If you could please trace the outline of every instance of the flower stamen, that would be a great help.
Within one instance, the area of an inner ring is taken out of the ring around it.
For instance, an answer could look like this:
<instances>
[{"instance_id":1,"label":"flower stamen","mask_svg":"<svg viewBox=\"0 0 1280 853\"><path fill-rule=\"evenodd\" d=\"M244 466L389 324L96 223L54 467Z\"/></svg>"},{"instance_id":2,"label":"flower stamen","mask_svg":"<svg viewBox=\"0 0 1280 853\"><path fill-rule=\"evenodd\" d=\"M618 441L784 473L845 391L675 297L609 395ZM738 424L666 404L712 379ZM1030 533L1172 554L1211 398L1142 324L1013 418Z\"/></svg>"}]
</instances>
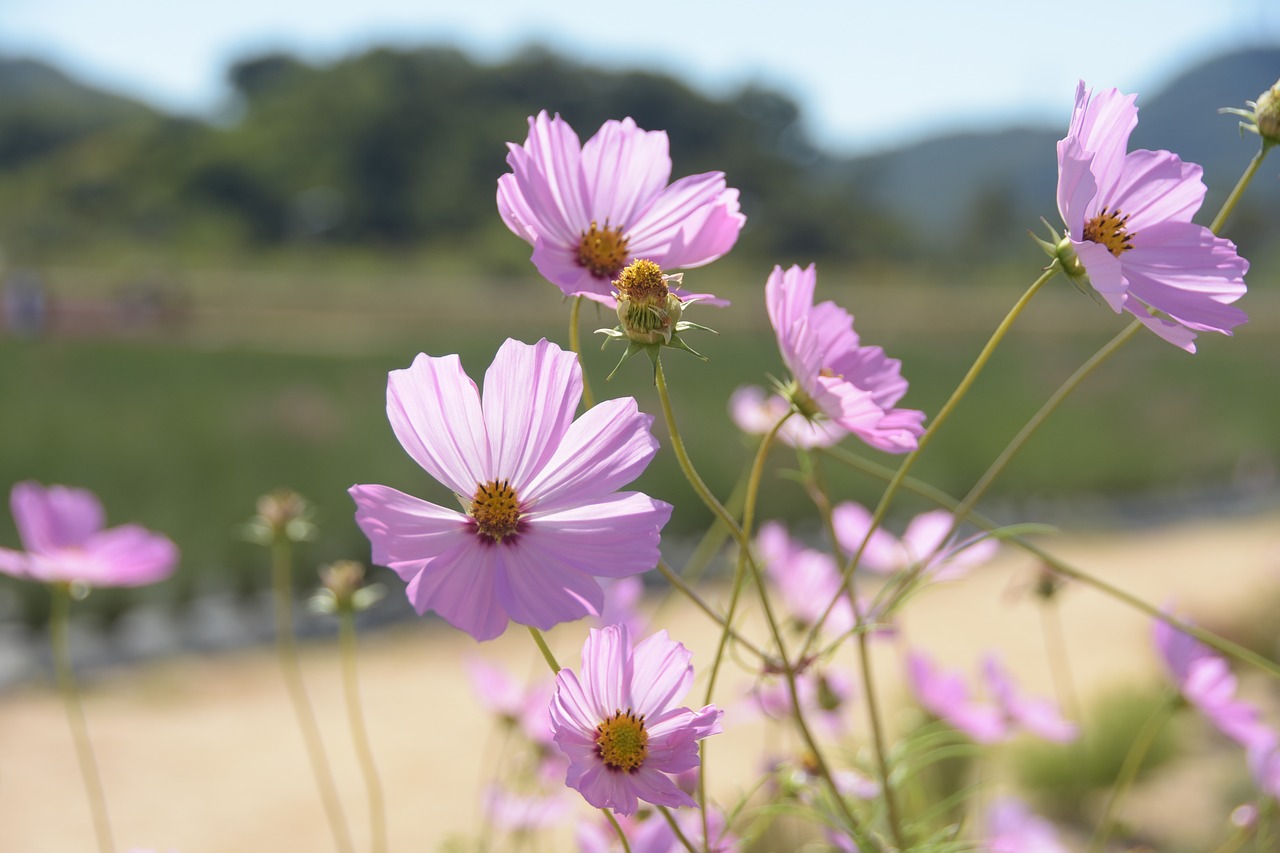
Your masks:
<instances>
[{"instance_id":1,"label":"flower stamen","mask_svg":"<svg viewBox=\"0 0 1280 853\"><path fill-rule=\"evenodd\" d=\"M520 532L522 525L522 515L520 503L514 490L507 479L480 484L472 499L469 514L474 521L477 534L484 541L489 540L498 544Z\"/></svg>"},{"instance_id":2,"label":"flower stamen","mask_svg":"<svg viewBox=\"0 0 1280 853\"><path fill-rule=\"evenodd\" d=\"M606 222L602 228L593 220L588 230L582 234L577 251L577 263L596 277L610 281L620 274L628 257L628 239L622 232L622 227L612 227Z\"/></svg>"},{"instance_id":3,"label":"flower stamen","mask_svg":"<svg viewBox=\"0 0 1280 853\"><path fill-rule=\"evenodd\" d=\"M1097 215L1084 224L1083 239L1105 246L1116 257L1133 248L1132 240L1138 232L1128 232L1127 223L1130 218L1128 214L1122 215L1118 209L1109 211L1105 206Z\"/></svg>"},{"instance_id":4,"label":"flower stamen","mask_svg":"<svg viewBox=\"0 0 1280 853\"><path fill-rule=\"evenodd\" d=\"M648 754L648 743L649 737L644 724L644 715L635 715L629 707L626 712L619 710L596 727L596 751L606 768L632 773L642 766Z\"/></svg>"}]
</instances>

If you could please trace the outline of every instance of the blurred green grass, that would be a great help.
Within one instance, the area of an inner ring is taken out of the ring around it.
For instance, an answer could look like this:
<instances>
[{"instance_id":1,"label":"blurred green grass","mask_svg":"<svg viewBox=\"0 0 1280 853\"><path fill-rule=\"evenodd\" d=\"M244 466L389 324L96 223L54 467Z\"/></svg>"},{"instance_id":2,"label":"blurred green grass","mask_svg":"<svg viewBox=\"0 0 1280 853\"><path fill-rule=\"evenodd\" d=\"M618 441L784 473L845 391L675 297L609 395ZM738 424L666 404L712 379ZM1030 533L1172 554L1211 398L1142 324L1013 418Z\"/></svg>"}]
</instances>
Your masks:
<instances>
[{"instance_id":1,"label":"blurred green grass","mask_svg":"<svg viewBox=\"0 0 1280 853\"><path fill-rule=\"evenodd\" d=\"M458 354L477 383L504 338L567 340L568 303L531 273L512 283L468 280L460 269L437 264L429 276L410 269L346 269L317 262L310 266L184 274L171 284L181 296L180 321L155 331L114 330L109 319L98 333L34 340L0 339L0 438L0 488L25 479L85 486L102 495L111 524L134 520L173 536L184 552L179 575L154 589L94 596L103 615L117 614L135 596L181 602L204 590L254 590L265 577L265 556L235 539L235 527L252 515L256 496L279 486L293 487L316 504L322 537L305 552L300 574L329 559L369 557L345 490L355 482L384 483L445 504L453 500L400 449L384 417L386 371L407 366L417 352ZM1083 386L1032 441L996 486L995 499L1149 495L1230 484L1244 473L1274 471L1280 455L1280 371L1276 371L1277 300L1251 296L1243 304L1256 318L1232 339L1202 335L1202 352L1192 357L1144 333ZM931 285L929 270L820 270L818 294L853 310L864 343L884 345L912 385L904 405L936 413L1023 285L1007 270L974 272ZM963 493L1058 384L1125 324L1059 280L1035 301L914 473L953 493ZM708 362L674 351L665 360L681 430L704 479L726 497L755 449L729 421L725 402L735 387L784 372L763 307L764 271L723 264L687 276L690 290L713 290L735 300L729 309L697 308L689 316L723 332L690 338ZM636 395L664 446L636 486L677 506L668 534L693 537L710 522L671 457L647 361L635 358L604 384L622 349L601 351L593 329L614 324L611 313L589 305L583 312L585 359L598 397ZM778 448L761 497L760 518L809 516L805 492L778 471L794 465L794 456ZM55 296L83 301L108 299L120 278L57 270L50 277ZM827 462L824 471L837 498L875 502L881 485ZM11 583L29 620L40 617L39 595ZM0 522L0 545L17 546L8 514ZM905 497L901 512L920 509ZM865 451L887 465L895 459Z\"/></svg>"}]
</instances>

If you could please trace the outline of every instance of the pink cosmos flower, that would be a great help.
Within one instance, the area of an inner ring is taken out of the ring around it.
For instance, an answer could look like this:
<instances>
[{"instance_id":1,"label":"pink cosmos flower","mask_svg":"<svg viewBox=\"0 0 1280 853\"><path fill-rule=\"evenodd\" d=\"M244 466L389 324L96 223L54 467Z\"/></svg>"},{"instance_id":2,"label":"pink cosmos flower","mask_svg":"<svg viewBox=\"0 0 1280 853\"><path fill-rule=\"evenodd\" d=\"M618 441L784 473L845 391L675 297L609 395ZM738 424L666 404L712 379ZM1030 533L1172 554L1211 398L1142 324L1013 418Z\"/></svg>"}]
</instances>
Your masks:
<instances>
[{"instance_id":1,"label":"pink cosmos flower","mask_svg":"<svg viewBox=\"0 0 1280 853\"><path fill-rule=\"evenodd\" d=\"M668 185L672 167L666 132L640 130L631 118L608 122L583 146L568 123L543 111L529 119L529 135L522 147L509 142L507 162L512 171L498 179L497 202L500 216L512 232L533 246L532 261L541 274L568 295L580 295L612 305L611 283L626 265L639 258L648 259L665 270L703 266L730 251L746 219L739 211L738 190L727 188L723 173L711 172L687 177Z\"/></svg>"},{"instance_id":2,"label":"pink cosmos flower","mask_svg":"<svg viewBox=\"0 0 1280 853\"><path fill-rule=\"evenodd\" d=\"M686 849L665 819L654 813L641 821L625 817L618 818L632 853L685 853ZM711 841L709 845L704 845L702 812L698 811L685 811L676 813L675 818L682 831L698 850L705 850L711 853L731 853L740 849L740 840L730 832L723 815L718 809L712 809L707 816L707 828ZM574 835L581 853L619 853L623 849L611 824L601 821L579 824Z\"/></svg>"},{"instance_id":3,"label":"pink cosmos flower","mask_svg":"<svg viewBox=\"0 0 1280 853\"><path fill-rule=\"evenodd\" d=\"M596 627L603 627L613 624L625 624L632 634L640 634L645 630L646 621L638 609L643 600L644 588L643 581L637 575L604 582L604 605L596 621Z\"/></svg>"},{"instance_id":4,"label":"pink cosmos flower","mask_svg":"<svg viewBox=\"0 0 1280 853\"><path fill-rule=\"evenodd\" d=\"M760 386L742 386L735 390L730 397L729 408L731 418L737 428L749 435L765 435L791 410L791 403L779 394L769 394ZM829 447L840 442L848 433L828 419L811 420L794 415L784 423L778 433L779 440L791 447L806 448Z\"/></svg>"},{"instance_id":5,"label":"pink cosmos flower","mask_svg":"<svg viewBox=\"0 0 1280 853\"><path fill-rule=\"evenodd\" d=\"M568 804L563 798L514 793L496 784L486 787L483 796L484 810L493 824L509 832L524 832L535 831L554 825L560 821L567 811Z\"/></svg>"},{"instance_id":6,"label":"pink cosmos flower","mask_svg":"<svg viewBox=\"0 0 1280 853\"><path fill-rule=\"evenodd\" d=\"M817 671L812 667L796 675L796 690L805 718L819 725L834 737L841 737L849 731L852 714L849 704L855 693L853 681L840 671L832 669ZM761 712L775 720L791 720L794 707L786 679L779 675L767 677L752 687L751 694Z\"/></svg>"},{"instance_id":7,"label":"pink cosmos flower","mask_svg":"<svg viewBox=\"0 0 1280 853\"><path fill-rule=\"evenodd\" d=\"M552 739L548 709L552 693L551 681L526 684L516 679L506 670L479 657L469 657L465 663L473 687L483 705L507 723L517 726L534 743L549 745Z\"/></svg>"},{"instance_id":8,"label":"pink cosmos flower","mask_svg":"<svg viewBox=\"0 0 1280 853\"><path fill-rule=\"evenodd\" d=\"M887 358L881 348L862 346L853 327L853 316L830 301L814 305L816 274L813 264L803 270L795 265L785 271L776 266L766 284L766 299L769 316L785 363L794 380L785 390L793 405L806 420L816 422L829 421L842 430L853 433L873 447L893 454L913 451L923 430L923 412L893 407L907 391L907 384L900 374L900 361Z\"/></svg>"},{"instance_id":9,"label":"pink cosmos flower","mask_svg":"<svg viewBox=\"0 0 1280 853\"><path fill-rule=\"evenodd\" d=\"M105 512L98 498L86 490L57 485L47 487L28 481L15 484L11 492L11 510L25 553L0 547L0 572L45 583L82 583L92 586L139 586L159 581L172 574L178 559L178 551L172 540L136 525L125 525L104 530Z\"/></svg>"},{"instance_id":10,"label":"pink cosmos flower","mask_svg":"<svg viewBox=\"0 0 1280 853\"><path fill-rule=\"evenodd\" d=\"M1013 797L1001 797L991 804L986 815L986 849L994 853L1068 853L1068 849L1060 840L1052 823L1032 813L1025 803Z\"/></svg>"},{"instance_id":11,"label":"pink cosmos flower","mask_svg":"<svg viewBox=\"0 0 1280 853\"><path fill-rule=\"evenodd\" d=\"M1247 262L1237 254L1235 245L1191 221L1206 195L1200 166L1183 162L1169 151L1127 150L1128 139L1137 122L1136 96L1108 89L1094 95L1081 80L1077 88L1074 111L1067 136L1058 143L1059 178L1056 202L1068 233L1057 249L1070 275L1077 259L1094 290L1116 312L1127 311L1164 339L1192 353L1197 330L1228 334L1248 317L1232 304L1244 294Z\"/></svg>"},{"instance_id":12,"label":"pink cosmos flower","mask_svg":"<svg viewBox=\"0 0 1280 853\"><path fill-rule=\"evenodd\" d=\"M1201 642L1157 618L1153 626L1153 639L1166 672L1185 699L1202 713L1225 735L1245 747L1263 743L1274 736L1260 721L1258 708L1235 698L1237 682L1226 661Z\"/></svg>"},{"instance_id":13,"label":"pink cosmos flower","mask_svg":"<svg viewBox=\"0 0 1280 853\"><path fill-rule=\"evenodd\" d=\"M922 652L914 651L908 655L908 678L921 704L927 711L978 742L986 744L1000 742L1020 731L1025 731L1048 740L1063 742L1075 740L1079 727L1061 717L1055 705L1049 699L1022 696L1017 692L1008 673L994 654L988 654L983 660L983 675L994 704L973 699L964 678L955 672L940 672Z\"/></svg>"},{"instance_id":14,"label":"pink cosmos flower","mask_svg":"<svg viewBox=\"0 0 1280 853\"><path fill-rule=\"evenodd\" d=\"M1280 739L1272 730L1257 732L1254 739L1247 747L1247 758L1251 774L1259 790L1271 798L1280 800Z\"/></svg>"},{"instance_id":15,"label":"pink cosmos flower","mask_svg":"<svg viewBox=\"0 0 1280 853\"><path fill-rule=\"evenodd\" d=\"M841 635L853 629L856 623L854 609L841 586L839 568L829 554L801 546L790 537L782 523L774 521L763 524L757 536L756 544L766 575L778 590L782 602L795 621L805 628L815 624L833 600L840 596L823 626L836 635Z\"/></svg>"},{"instance_id":16,"label":"pink cosmos flower","mask_svg":"<svg viewBox=\"0 0 1280 853\"><path fill-rule=\"evenodd\" d=\"M927 561L923 571L931 580L953 580L962 577L973 568L993 559L999 547L997 542L989 538L975 539L949 544L945 540L955 524L955 515L944 510L935 510L918 515L909 522L900 541L882 527L875 528L863 550L859 565L881 574L889 574L913 568L923 561ZM872 514L862 505L846 501L833 509L833 523L841 548L849 555L856 553L871 528Z\"/></svg>"},{"instance_id":17,"label":"pink cosmos flower","mask_svg":"<svg viewBox=\"0 0 1280 853\"><path fill-rule=\"evenodd\" d=\"M431 609L480 641L502 634L510 620L543 629L601 611L604 596L596 577L618 578L650 570L659 562L659 535L673 508L640 493L614 491L639 476L658 448L649 430L653 418L639 412L633 397L605 401L574 420L583 387L577 357L544 340L533 346L507 339L486 374L483 396L463 371L456 355L437 358L419 354L409 369L391 371L388 383L388 415L397 438L418 464L455 493L468 512L441 507L382 485L355 485L349 491L357 505L356 520L372 544L374 562L389 567L408 582L406 593L419 614Z\"/></svg>"},{"instance_id":18,"label":"pink cosmos flower","mask_svg":"<svg viewBox=\"0 0 1280 853\"><path fill-rule=\"evenodd\" d=\"M582 652L582 678L565 668L557 676L551 712L555 740L570 761L566 784L579 791L590 805L628 815L638 810L638 800L671 807L697 805L693 799L668 776L699 766L698 741L721 730L722 711L710 704L696 712L677 705L693 684L691 653L661 630L633 647L625 625L590 630Z\"/></svg>"}]
</instances>

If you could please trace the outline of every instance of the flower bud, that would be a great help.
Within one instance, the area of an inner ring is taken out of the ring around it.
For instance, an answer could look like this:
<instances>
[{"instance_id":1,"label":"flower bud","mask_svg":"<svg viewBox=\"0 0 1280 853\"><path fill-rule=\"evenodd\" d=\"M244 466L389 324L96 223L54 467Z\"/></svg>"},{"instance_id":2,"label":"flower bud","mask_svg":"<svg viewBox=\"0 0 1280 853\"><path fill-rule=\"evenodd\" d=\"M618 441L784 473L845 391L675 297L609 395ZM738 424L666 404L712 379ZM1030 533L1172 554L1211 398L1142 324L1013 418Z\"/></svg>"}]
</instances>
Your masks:
<instances>
[{"instance_id":1,"label":"flower bud","mask_svg":"<svg viewBox=\"0 0 1280 853\"><path fill-rule=\"evenodd\" d=\"M265 546L284 540L295 542L307 541L315 536L315 528L311 521L312 508L308 501L296 492L287 488L280 488L258 498L256 505L257 514L244 526L244 535L249 540Z\"/></svg>"},{"instance_id":2,"label":"flower bud","mask_svg":"<svg viewBox=\"0 0 1280 853\"><path fill-rule=\"evenodd\" d=\"M613 285L616 289L618 302L617 314L622 330L630 340L643 344L669 344L676 324L683 310L681 300L670 292L667 282L671 280L679 281L680 276L666 276L655 262L638 259L624 269Z\"/></svg>"},{"instance_id":3,"label":"flower bud","mask_svg":"<svg viewBox=\"0 0 1280 853\"><path fill-rule=\"evenodd\" d=\"M1254 108L1255 124L1258 134L1272 143L1280 142L1280 80L1257 98Z\"/></svg>"}]
</instances>

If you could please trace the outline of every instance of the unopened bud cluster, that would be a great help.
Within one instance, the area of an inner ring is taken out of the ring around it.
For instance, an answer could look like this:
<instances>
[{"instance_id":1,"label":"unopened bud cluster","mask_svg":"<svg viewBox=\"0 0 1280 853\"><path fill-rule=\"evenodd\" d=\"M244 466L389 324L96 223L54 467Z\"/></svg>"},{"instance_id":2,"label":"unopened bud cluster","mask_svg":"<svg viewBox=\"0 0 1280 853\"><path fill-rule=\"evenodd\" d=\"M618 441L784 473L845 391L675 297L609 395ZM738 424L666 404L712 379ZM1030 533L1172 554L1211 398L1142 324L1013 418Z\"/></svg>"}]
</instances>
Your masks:
<instances>
[{"instance_id":1,"label":"unopened bud cluster","mask_svg":"<svg viewBox=\"0 0 1280 853\"><path fill-rule=\"evenodd\" d=\"M617 314L621 329L629 339L641 344L669 344L683 309L682 301L670 291L668 281L680 282L681 274L668 276L652 261L639 259L625 268L614 283L618 301Z\"/></svg>"}]
</instances>

